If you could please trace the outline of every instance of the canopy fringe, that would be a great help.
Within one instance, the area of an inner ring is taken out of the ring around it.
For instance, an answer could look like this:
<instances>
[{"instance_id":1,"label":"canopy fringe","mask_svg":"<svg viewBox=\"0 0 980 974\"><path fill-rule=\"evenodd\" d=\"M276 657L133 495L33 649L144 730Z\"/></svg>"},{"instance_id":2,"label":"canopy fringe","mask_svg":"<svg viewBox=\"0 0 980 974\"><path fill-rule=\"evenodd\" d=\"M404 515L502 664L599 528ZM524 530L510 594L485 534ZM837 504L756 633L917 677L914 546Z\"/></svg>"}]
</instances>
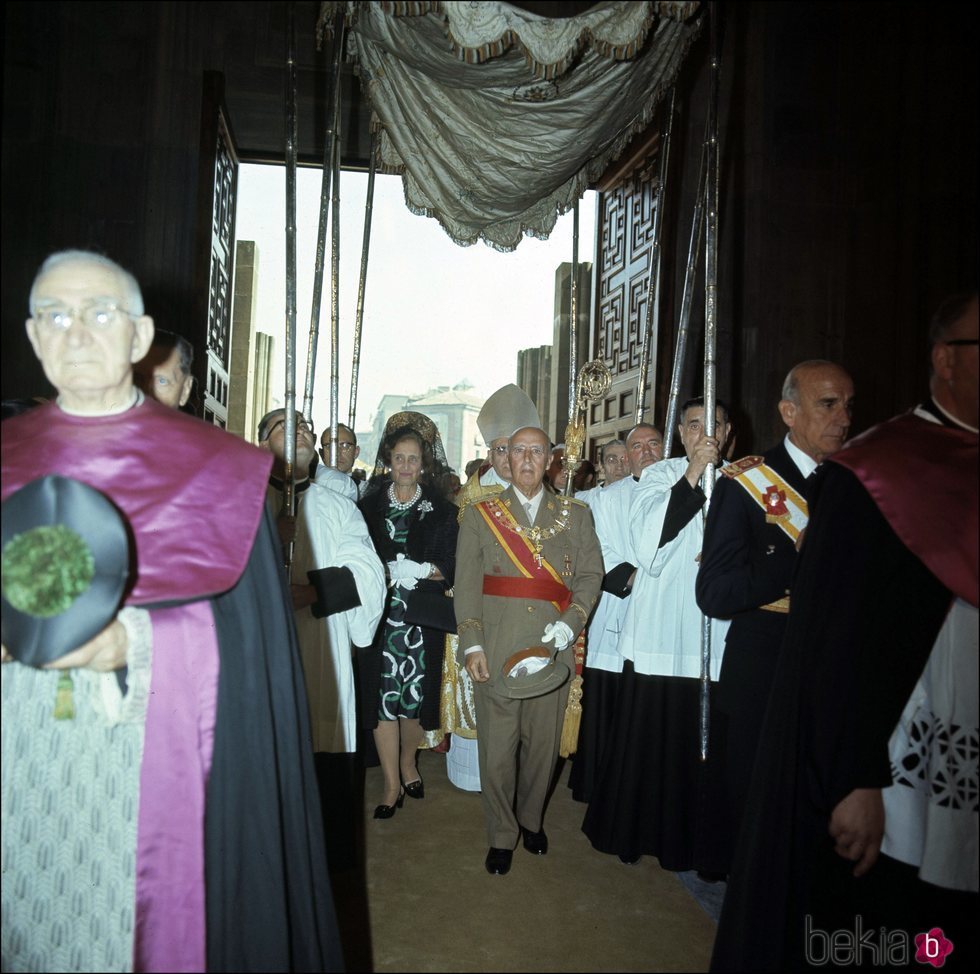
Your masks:
<instances>
[{"instance_id":1,"label":"canopy fringe","mask_svg":"<svg viewBox=\"0 0 980 974\"><path fill-rule=\"evenodd\" d=\"M545 240L549 237L557 217L569 211L574 204L626 149L633 138L650 124L664 95L673 85L691 47L700 35L703 23L699 20L685 38L673 71L662 79L634 120L603 153L594 157L568 180L532 207L537 225L530 225L531 211L527 211L516 219L505 240L493 239L491 231L499 233L503 224L495 224L468 237L461 237L453 231L437 210L411 201L407 181L409 175L403 162L386 157L384 149L390 149L391 142L383 123L371 103L371 85L362 85L362 91L372 109L371 130L383 132L384 138L379 146L378 172L402 176L405 205L413 214L435 219L454 243L463 247L469 247L480 241L498 252L513 252L525 236ZM550 208L555 217L546 228L541 228L539 215Z\"/></svg>"}]
</instances>

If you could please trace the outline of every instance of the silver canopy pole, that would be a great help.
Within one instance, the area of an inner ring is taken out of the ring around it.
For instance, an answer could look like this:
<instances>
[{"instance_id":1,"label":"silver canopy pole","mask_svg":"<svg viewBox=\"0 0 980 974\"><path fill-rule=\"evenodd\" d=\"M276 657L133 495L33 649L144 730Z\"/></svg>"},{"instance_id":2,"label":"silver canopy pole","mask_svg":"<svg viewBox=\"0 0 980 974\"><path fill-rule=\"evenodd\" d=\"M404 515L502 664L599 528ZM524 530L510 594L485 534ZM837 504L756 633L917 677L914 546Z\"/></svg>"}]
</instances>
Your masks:
<instances>
[{"instance_id":1,"label":"silver canopy pole","mask_svg":"<svg viewBox=\"0 0 980 974\"><path fill-rule=\"evenodd\" d=\"M283 513L291 517L295 517L296 505L295 491L296 383L296 146L297 136L294 5L291 1L286 7L286 122L285 145L286 175L286 280L285 403L284 484ZM291 546L286 558L287 569L291 561L292 550Z\"/></svg>"},{"instance_id":2,"label":"silver canopy pole","mask_svg":"<svg viewBox=\"0 0 980 974\"><path fill-rule=\"evenodd\" d=\"M320 205L314 274L303 406L303 414L311 425L316 362L322 301L322 294L328 209L333 168L332 164L339 100L336 96L339 89L340 79L340 69L344 39L344 15L339 13L332 33L334 43L328 115L328 126L326 131L321 182Z\"/></svg>"},{"instance_id":3,"label":"silver canopy pole","mask_svg":"<svg viewBox=\"0 0 980 974\"><path fill-rule=\"evenodd\" d=\"M376 167L377 138L372 138L366 197L361 262L354 334L353 339L353 358L348 422L352 432L355 427L360 355L370 240Z\"/></svg>"},{"instance_id":4,"label":"silver canopy pole","mask_svg":"<svg viewBox=\"0 0 980 974\"><path fill-rule=\"evenodd\" d=\"M699 260L704 216L707 126L706 126L699 170L697 194L692 223L680 315L678 325L669 399L664 428L664 457L670 457L677 421L678 400L686 355L690 316L693 302L694 288Z\"/></svg>"},{"instance_id":5,"label":"silver canopy pole","mask_svg":"<svg viewBox=\"0 0 980 974\"><path fill-rule=\"evenodd\" d=\"M573 230L571 276L570 283L568 340L569 344L568 400L569 416L567 428L571 428L576 422L578 414L577 373L577 314L578 294L577 283L579 264L578 252L579 236L579 202L576 198L573 209ZM576 456L572 456L568 443L568 436L566 430L566 447L563 462L567 476L562 492L566 496L572 496L575 472L582 458L581 452Z\"/></svg>"},{"instance_id":6,"label":"silver canopy pole","mask_svg":"<svg viewBox=\"0 0 980 974\"><path fill-rule=\"evenodd\" d=\"M579 201L576 200L573 207L573 230L571 276L570 281L569 326L569 379L568 396L569 422L575 418L576 403L577 349L577 330L578 296L577 281L579 265L578 249L579 241Z\"/></svg>"},{"instance_id":7,"label":"silver canopy pole","mask_svg":"<svg viewBox=\"0 0 980 974\"><path fill-rule=\"evenodd\" d=\"M650 276L645 318L641 336L640 362L636 400L635 423L643 422L646 408L646 387L648 380L651 344L656 341L656 326L659 322L661 246L662 219L665 200L671 138L676 92L675 85L671 90L670 104L660 145L660 159L656 209L653 216L652 241L650 256Z\"/></svg>"},{"instance_id":8,"label":"silver canopy pole","mask_svg":"<svg viewBox=\"0 0 980 974\"><path fill-rule=\"evenodd\" d=\"M719 184L718 139L718 116L720 57L719 11L717 3L712 3L710 11L711 59L706 173L705 284L704 395L704 428L706 436L713 437L716 431L717 280ZM700 680L700 750L702 762L707 759L710 727L710 692L711 636L710 620L706 615L702 621L701 669ZM715 464L708 464L703 475L703 489L707 499L705 509L710 504L715 478Z\"/></svg>"},{"instance_id":9,"label":"silver canopy pole","mask_svg":"<svg viewBox=\"0 0 980 974\"><path fill-rule=\"evenodd\" d=\"M340 93L339 85L336 94L337 101L333 164L332 193L331 205L332 209L331 314L331 363L330 386L330 467L337 467L339 405L339 273L340 251L340 169L342 146L340 116Z\"/></svg>"}]
</instances>

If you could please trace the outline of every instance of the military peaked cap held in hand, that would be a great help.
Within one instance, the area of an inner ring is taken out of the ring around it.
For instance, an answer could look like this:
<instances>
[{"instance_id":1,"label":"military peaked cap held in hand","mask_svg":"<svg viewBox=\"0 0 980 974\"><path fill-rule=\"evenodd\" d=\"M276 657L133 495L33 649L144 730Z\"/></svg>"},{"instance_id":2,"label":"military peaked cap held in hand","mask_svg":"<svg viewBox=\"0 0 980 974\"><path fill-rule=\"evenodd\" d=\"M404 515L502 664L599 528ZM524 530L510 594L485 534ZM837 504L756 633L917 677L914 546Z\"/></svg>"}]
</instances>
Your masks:
<instances>
[{"instance_id":1,"label":"military peaked cap held in hand","mask_svg":"<svg viewBox=\"0 0 980 974\"><path fill-rule=\"evenodd\" d=\"M512 699L526 699L544 695L560 688L570 678L571 670L563 660L558 660L554 651L539 645L520 650L506 660L502 669L504 679L499 687L501 693ZM522 666L526 661L534 661L530 667Z\"/></svg>"}]
</instances>

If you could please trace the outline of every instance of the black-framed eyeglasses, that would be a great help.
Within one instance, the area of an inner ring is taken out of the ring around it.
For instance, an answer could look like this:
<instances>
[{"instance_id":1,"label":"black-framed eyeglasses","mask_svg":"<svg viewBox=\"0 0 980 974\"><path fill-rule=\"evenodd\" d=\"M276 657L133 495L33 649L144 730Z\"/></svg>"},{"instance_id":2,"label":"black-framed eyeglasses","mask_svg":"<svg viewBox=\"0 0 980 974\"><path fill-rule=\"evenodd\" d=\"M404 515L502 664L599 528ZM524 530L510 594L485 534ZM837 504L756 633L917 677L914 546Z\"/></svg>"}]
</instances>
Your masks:
<instances>
[{"instance_id":1,"label":"black-framed eyeglasses","mask_svg":"<svg viewBox=\"0 0 980 974\"><path fill-rule=\"evenodd\" d=\"M507 454L509 449L507 445L501 445L503 446L491 447L490 452L494 453L500 456Z\"/></svg>"},{"instance_id":2,"label":"black-framed eyeglasses","mask_svg":"<svg viewBox=\"0 0 980 974\"><path fill-rule=\"evenodd\" d=\"M980 343L980 339L970 339L965 338L961 339L944 340L942 343L950 346L976 346Z\"/></svg>"}]
</instances>

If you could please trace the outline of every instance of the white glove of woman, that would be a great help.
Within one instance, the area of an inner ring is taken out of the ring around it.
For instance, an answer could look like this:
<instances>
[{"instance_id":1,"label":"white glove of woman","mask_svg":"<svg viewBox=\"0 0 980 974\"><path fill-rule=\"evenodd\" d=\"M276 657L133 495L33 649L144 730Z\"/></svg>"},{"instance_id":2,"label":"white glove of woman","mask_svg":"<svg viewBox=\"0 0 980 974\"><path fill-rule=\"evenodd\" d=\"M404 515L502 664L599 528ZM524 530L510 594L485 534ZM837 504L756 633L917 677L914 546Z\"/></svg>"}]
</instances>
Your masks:
<instances>
[{"instance_id":1,"label":"white glove of woman","mask_svg":"<svg viewBox=\"0 0 980 974\"><path fill-rule=\"evenodd\" d=\"M421 563L408 559L402 554L398 554L396 560L387 563L388 573L392 583L400 586L408 590L413 590L417 584L417 580L426 578L431 574L432 568L431 563Z\"/></svg>"},{"instance_id":2,"label":"white glove of woman","mask_svg":"<svg viewBox=\"0 0 980 974\"><path fill-rule=\"evenodd\" d=\"M553 641L556 649L561 651L567 648L571 642L573 637L573 632L569 626L561 621L557 621L546 626L542 640L543 643Z\"/></svg>"}]
</instances>

